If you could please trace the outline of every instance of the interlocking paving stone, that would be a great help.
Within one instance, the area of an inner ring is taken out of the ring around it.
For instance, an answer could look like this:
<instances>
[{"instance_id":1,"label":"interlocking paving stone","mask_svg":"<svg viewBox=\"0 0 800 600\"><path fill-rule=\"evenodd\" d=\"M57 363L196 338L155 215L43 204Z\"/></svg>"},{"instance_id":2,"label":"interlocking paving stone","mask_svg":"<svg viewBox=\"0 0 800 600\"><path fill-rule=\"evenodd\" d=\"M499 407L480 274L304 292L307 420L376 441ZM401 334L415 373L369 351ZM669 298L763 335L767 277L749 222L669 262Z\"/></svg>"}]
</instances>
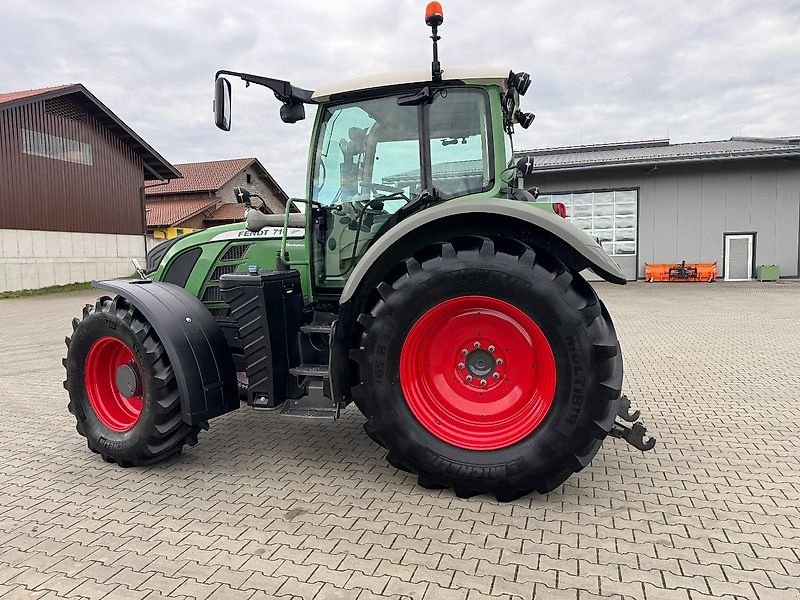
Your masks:
<instances>
[{"instance_id":1,"label":"interlocking paving stone","mask_svg":"<svg viewBox=\"0 0 800 600\"><path fill-rule=\"evenodd\" d=\"M88 451L67 411L60 363L71 320L95 294L87 292L0 301L0 598L171 598L268 600L306 598L436 600L594 598L800 600L800 459L797 452L800 401L800 282L720 284L596 286L615 322L625 355L625 389L659 441L656 450L645 455L617 440L608 440L590 466L553 492L501 505L486 495L462 501L451 492L422 490L411 475L393 469L361 429L363 417L352 407L334 425L299 422L243 409L213 421L198 445L165 464L122 470Z\"/></svg>"}]
</instances>

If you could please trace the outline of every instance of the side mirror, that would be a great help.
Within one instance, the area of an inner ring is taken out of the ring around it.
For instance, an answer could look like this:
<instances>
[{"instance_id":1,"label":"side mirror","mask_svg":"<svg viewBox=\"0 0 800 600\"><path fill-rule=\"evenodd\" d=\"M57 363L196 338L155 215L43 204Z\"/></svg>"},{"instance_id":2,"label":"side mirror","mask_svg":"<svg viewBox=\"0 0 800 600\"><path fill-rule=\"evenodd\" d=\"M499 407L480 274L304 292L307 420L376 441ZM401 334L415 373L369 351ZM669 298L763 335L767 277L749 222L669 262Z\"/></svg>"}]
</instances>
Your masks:
<instances>
[{"instance_id":1,"label":"side mirror","mask_svg":"<svg viewBox=\"0 0 800 600\"><path fill-rule=\"evenodd\" d=\"M305 112L303 104L299 102L289 102L282 105L280 109L280 117L284 123L293 123L305 119Z\"/></svg>"},{"instance_id":2,"label":"side mirror","mask_svg":"<svg viewBox=\"0 0 800 600\"><path fill-rule=\"evenodd\" d=\"M216 126L224 131L230 131L231 125L231 85L229 81L223 77L218 77L215 82L214 110L215 122Z\"/></svg>"}]
</instances>

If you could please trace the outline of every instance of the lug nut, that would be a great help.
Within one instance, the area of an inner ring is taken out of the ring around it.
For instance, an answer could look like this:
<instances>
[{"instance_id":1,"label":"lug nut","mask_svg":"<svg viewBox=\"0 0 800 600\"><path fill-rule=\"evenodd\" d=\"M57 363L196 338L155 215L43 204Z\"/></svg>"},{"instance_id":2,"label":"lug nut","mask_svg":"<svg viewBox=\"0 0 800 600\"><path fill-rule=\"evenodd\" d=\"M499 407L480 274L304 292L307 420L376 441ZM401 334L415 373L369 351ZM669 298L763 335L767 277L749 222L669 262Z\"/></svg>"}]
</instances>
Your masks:
<instances>
[{"instance_id":1,"label":"lug nut","mask_svg":"<svg viewBox=\"0 0 800 600\"><path fill-rule=\"evenodd\" d=\"M485 379L481 379L480 381L480 385L485 387L487 384L487 380Z\"/></svg>"},{"instance_id":2,"label":"lug nut","mask_svg":"<svg viewBox=\"0 0 800 600\"><path fill-rule=\"evenodd\" d=\"M498 379L500 378L500 374L498 372L494 372L492 376L494 379Z\"/></svg>"},{"instance_id":3,"label":"lug nut","mask_svg":"<svg viewBox=\"0 0 800 600\"><path fill-rule=\"evenodd\" d=\"M466 348L461 350L462 355L466 355L465 356L468 354L468 350Z\"/></svg>"},{"instance_id":4,"label":"lug nut","mask_svg":"<svg viewBox=\"0 0 800 600\"><path fill-rule=\"evenodd\" d=\"M497 366L498 365L502 365L504 362L502 358L498 358L496 361Z\"/></svg>"},{"instance_id":5,"label":"lug nut","mask_svg":"<svg viewBox=\"0 0 800 600\"><path fill-rule=\"evenodd\" d=\"M495 347L494 345L490 345L488 348L488 350L491 354L492 353L495 351Z\"/></svg>"},{"instance_id":6,"label":"lug nut","mask_svg":"<svg viewBox=\"0 0 800 600\"><path fill-rule=\"evenodd\" d=\"M476 342L478 341L474 342L473 346L475 349L480 348L480 342Z\"/></svg>"},{"instance_id":7,"label":"lug nut","mask_svg":"<svg viewBox=\"0 0 800 600\"><path fill-rule=\"evenodd\" d=\"M465 368L465 364L463 363L458 363L458 367L459 369L463 369Z\"/></svg>"},{"instance_id":8,"label":"lug nut","mask_svg":"<svg viewBox=\"0 0 800 600\"><path fill-rule=\"evenodd\" d=\"M471 382L473 379L474 378L470 375L467 375L465 379L466 379L467 382Z\"/></svg>"}]
</instances>

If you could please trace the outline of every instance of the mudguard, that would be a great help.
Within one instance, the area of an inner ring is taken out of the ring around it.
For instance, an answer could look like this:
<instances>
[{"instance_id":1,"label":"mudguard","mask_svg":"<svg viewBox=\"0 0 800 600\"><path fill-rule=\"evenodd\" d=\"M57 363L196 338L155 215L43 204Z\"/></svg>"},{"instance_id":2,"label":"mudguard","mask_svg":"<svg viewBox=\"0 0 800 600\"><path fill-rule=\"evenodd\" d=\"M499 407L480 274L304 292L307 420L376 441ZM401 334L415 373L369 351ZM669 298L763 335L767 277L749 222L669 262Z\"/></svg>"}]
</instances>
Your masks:
<instances>
[{"instance_id":1,"label":"mudguard","mask_svg":"<svg viewBox=\"0 0 800 600\"><path fill-rule=\"evenodd\" d=\"M483 217L495 219L499 216L507 218L510 228L516 224L530 227L562 242L561 247L567 251L557 257L576 271L589 268L609 282L625 285L626 280L618 265L606 254L598 243L570 222L554 214L520 201L494 198L447 202L415 213L394 226L372 244L361 258L344 286L340 302L348 302L355 294L370 269L386 251L423 226L438 227L443 233L448 230L446 220L461 216L473 215L479 219Z\"/></svg>"},{"instance_id":2,"label":"mudguard","mask_svg":"<svg viewBox=\"0 0 800 600\"><path fill-rule=\"evenodd\" d=\"M183 420L189 424L197 424L239 408L236 384L236 375L231 354L222 331L214 318L200 301L182 288L172 284L147 280L105 280L92 282L93 287L115 293L123 297L139 310L153 327L165 348L176 378L181 401Z\"/></svg>"}]
</instances>

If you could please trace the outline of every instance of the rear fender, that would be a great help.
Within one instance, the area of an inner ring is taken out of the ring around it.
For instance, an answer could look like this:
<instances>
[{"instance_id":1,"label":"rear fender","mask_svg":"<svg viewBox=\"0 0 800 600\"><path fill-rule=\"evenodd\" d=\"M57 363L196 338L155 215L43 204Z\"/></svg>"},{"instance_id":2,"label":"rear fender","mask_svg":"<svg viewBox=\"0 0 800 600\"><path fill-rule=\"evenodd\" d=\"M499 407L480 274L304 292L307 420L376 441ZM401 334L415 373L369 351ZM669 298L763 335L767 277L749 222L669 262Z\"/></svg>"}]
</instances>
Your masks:
<instances>
[{"instance_id":1,"label":"rear fender","mask_svg":"<svg viewBox=\"0 0 800 600\"><path fill-rule=\"evenodd\" d=\"M175 375L180 396L183 420L191 426L239 408L233 360L222 330L202 302L182 288L173 284L146 280L105 280L92 282L93 287L121 295L140 311L155 330L165 348Z\"/></svg>"},{"instance_id":2,"label":"rear fender","mask_svg":"<svg viewBox=\"0 0 800 600\"><path fill-rule=\"evenodd\" d=\"M394 254L391 250L401 247L415 248L414 238L418 232L438 230L440 241L445 241L455 229L455 225L470 222L479 225L485 223L487 233L498 230L497 223L504 230L511 232L523 230L530 233L539 246L545 247L575 272L589 268L609 282L625 285L626 280L618 265L606 254L598 243L571 223L552 213L520 201L494 198L447 202L416 213L394 226L374 242L359 261L346 283L341 296L341 304L350 301L360 289L363 281L374 279L375 269L388 268L395 265L383 265L380 258Z\"/></svg>"},{"instance_id":3,"label":"rear fender","mask_svg":"<svg viewBox=\"0 0 800 600\"><path fill-rule=\"evenodd\" d=\"M344 403L350 400L350 382L346 376L348 369L339 367L348 364L349 349L358 347L357 318L367 305L370 294L389 272L406 258L428 245L465 235L497 235L514 237L556 257L576 273L588 267L608 281L618 284L626 284L623 273L595 241L571 223L552 213L524 202L504 199L478 199L447 202L414 214L394 226L373 242L348 278L341 295L339 316L331 356L331 377L337 400Z\"/></svg>"}]
</instances>

